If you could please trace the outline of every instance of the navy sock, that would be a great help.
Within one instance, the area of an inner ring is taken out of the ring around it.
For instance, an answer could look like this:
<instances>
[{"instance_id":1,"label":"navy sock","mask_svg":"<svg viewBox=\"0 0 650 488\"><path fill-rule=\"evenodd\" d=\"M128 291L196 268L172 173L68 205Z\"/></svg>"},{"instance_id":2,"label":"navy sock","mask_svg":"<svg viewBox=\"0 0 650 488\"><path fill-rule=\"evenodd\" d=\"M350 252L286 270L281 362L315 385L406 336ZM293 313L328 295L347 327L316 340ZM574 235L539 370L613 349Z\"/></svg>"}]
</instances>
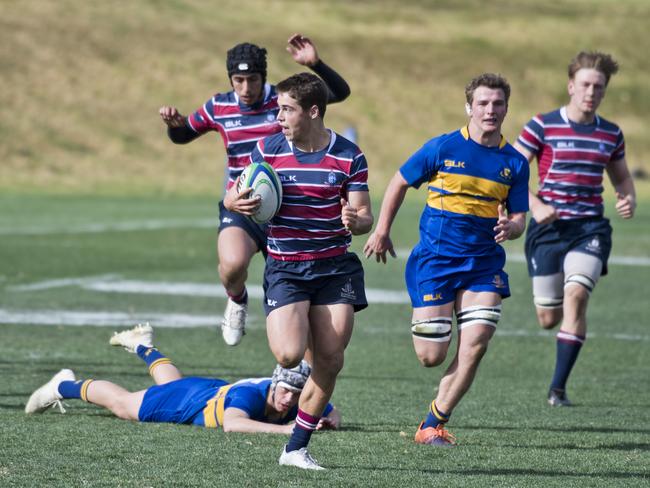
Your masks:
<instances>
[{"instance_id":1,"label":"navy sock","mask_svg":"<svg viewBox=\"0 0 650 488\"><path fill-rule=\"evenodd\" d=\"M576 361L586 337L570 334L560 330L557 335L556 340L556 364L554 373L550 388L558 390L565 390L567 380Z\"/></svg>"},{"instance_id":2,"label":"navy sock","mask_svg":"<svg viewBox=\"0 0 650 488\"><path fill-rule=\"evenodd\" d=\"M318 424L320 417L315 417L306 413L299 409L296 419L296 423L289 441L286 447L286 452L289 452L300 449L307 446L310 440L312 434Z\"/></svg>"},{"instance_id":3,"label":"navy sock","mask_svg":"<svg viewBox=\"0 0 650 488\"><path fill-rule=\"evenodd\" d=\"M434 400L431 404L429 413L428 413L427 417L423 423L422 428L424 429L430 427L434 428L441 424L447 423L450 417L451 413L446 413L437 408Z\"/></svg>"}]
</instances>

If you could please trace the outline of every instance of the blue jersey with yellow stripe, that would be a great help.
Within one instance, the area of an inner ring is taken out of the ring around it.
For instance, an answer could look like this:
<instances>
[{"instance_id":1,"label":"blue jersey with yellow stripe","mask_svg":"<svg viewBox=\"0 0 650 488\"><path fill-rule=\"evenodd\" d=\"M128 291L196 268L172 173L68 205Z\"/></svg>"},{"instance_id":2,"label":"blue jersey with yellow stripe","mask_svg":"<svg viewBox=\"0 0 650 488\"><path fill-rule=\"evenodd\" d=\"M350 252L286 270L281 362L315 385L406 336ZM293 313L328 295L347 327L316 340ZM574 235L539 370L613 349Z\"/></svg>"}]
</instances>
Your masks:
<instances>
[{"instance_id":1,"label":"blue jersey with yellow stripe","mask_svg":"<svg viewBox=\"0 0 650 488\"><path fill-rule=\"evenodd\" d=\"M433 138L407 160L399 170L411 187L419 188L424 182L428 184L427 202L420 221L420 244L436 255L451 257L484 256L504 252L494 239L499 204L503 203L510 214L528 211L528 189L529 165L525 158L502 138L499 146L489 147L477 143L470 138L468 129L465 127L454 132Z\"/></svg>"}]
</instances>

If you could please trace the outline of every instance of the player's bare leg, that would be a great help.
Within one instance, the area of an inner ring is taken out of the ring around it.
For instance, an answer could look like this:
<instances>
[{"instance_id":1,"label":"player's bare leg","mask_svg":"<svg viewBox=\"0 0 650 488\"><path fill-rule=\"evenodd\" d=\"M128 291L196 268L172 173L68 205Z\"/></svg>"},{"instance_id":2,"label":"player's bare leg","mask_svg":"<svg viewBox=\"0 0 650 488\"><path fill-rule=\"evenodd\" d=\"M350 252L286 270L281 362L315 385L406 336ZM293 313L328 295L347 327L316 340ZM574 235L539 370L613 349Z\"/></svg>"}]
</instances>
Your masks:
<instances>
[{"instance_id":1,"label":"player's bare leg","mask_svg":"<svg viewBox=\"0 0 650 488\"><path fill-rule=\"evenodd\" d=\"M146 390L131 393L122 387L109 381L99 380L93 380L88 385L84 400L90 403L106 408L119 418L127 420L138 420L138 415Z\"/></svg>"},{"instance_id":2,"label":"player's bare leg","mask_svg":"<svg viewBox=\"0 0 650 488\"><path fill-rule=\"evenodd\" d=\"M247 294L245 285L248 274L248 267L253 256L258 250L256 243L241 227L226 227L219 232L218 243L219 264L218 269L221 281L229 297L222 325L222 334L225 342L229 345L237 345L240 341L245 332L245 328L247 312Z\"/></svg>"},{"instance_id":3,"label":"player's bare leg","mask_svg":"<svg viewBox=\"0 0 650 488\"><path fill-rule=\"evenodd\" d=\"M296 366L304 357L309 343L309 312L310 304L307 300L283 306L271 312L267 318L267 334L269 346L277 361L282 367L289 368Z\"/></svg>"}]
</instances>

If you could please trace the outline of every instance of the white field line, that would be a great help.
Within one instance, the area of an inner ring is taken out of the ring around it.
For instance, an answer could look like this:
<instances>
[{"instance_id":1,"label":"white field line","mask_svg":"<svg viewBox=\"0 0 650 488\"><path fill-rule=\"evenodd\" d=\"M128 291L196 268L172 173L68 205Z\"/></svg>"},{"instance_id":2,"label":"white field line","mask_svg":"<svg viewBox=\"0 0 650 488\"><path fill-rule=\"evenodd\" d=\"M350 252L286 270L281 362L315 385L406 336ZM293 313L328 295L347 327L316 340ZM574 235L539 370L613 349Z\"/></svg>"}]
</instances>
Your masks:
<instances>
[{"instance_id":1,"label":"white field line","mask_svg":"<svg viewBox=\"0 0 650 488\"><path fill-rule=\"evenodd\" d=\"M110 312L103 311L97 312L89 312L69 310L12 310L0 309L0 324L46 325L55 326L87 326L110 327L131 327L138 323L150 322L154 327L169 328L216 327L221 321L221 316L178 314ZM535 331L498 328L496 332L497 336L510 337L538 337L553 340L554 332L546 331ZM358 327L364 333L393 335L397 334L407 336L409 332L409 324L404 324L403 328L392 326L377 326L373 325ZM587 338L596 339L650 342L650 336L627 334L596 334L590 333ZM246 326L250 330L263 330L264 324L253 315Z\"/></svg>"},{"instance_id":2,"label":"white field line","mask_svg":"<svg viewBox=\"0 0 650 488\"><path fill-rule=\"evenodd\" d=\"M120 280L110 275L102 275L93 277L52 280L23 285L8 287L8 290L21 292L28 291L36 291L71 286L79 287L83 289L101 292L140 294L211 297L226 298L226 293L222 286L217 284L157 282L134 280ZM396 291L369 288L365 291L369 303L390 304L401 304L410 303L408 295L405 291ZM264 298L262 286L248 284L247 288L250 298Z\"/></svg>"},{"instance_id":3,"label":"white field line","mask_svg":"<svg viewBox=\"0 0 650 488\"><path fill-rule=\"evenodd\" d=\"M219 223L215 216L214 218L185 219L153 219L137 221L126 221L110 223L95 223L71 225L65 227L44 225L40 226L13 228L0 228L0 235L15 236L28 235L75 234L141 231L177 228L217 228ZM650 257L642 256L611 256L609 263L615 265L638 266L650 266ZM508 260L512 262L525 263L525 256L521 253L508 253ZM397 248L398 259L406 259L410 253L410 248Z\"/></svg>"},{"instance_id":4,"label":"white field line","mask_svg":"<svg viewBox=\"0 0 650 488\"><path fill-rule=\"evenodd\" d=\"M212 228L217 229L219 223L218 218L190 219L155 219L139 221L127 221L111 223L95 223L71 225L65 227L44 225L44 226L23 227L17 228L0 228L0 235L14 236L29 235L70 234L79 234L113 232L142 231L175 228Z\"/></svg>"},{"instance_id":5,"label":"white field line","mask_svg":"<svg viewBox=\"0 0 650 488\"><path fill-rule=\"evenodd\" d=\"M608 264L613 265L636 266L650 266L650 257L640 256L610 256ZM506 258L507 262L526 263L526 259L524 253L517 253L507 252L507 256ZM396 249L397 259L406 260L410 254L411 249L403 248Z\"/></svg>"}]
</instances>

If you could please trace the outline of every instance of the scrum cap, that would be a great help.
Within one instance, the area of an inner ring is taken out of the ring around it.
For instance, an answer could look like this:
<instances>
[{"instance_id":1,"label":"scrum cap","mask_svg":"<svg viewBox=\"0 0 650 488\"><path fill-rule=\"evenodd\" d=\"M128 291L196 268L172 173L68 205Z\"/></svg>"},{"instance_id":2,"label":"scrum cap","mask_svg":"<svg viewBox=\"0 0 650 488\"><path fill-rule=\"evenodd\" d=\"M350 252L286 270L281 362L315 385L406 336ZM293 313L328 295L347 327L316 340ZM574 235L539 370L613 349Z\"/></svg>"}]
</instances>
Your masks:
<instances>
[{"instance_id":1,"label":"scrum cap","mask_svg":"<svg viewBox=\"0 0 650 488\"><path fill-rule=\"evenodd\" d=\"M260 73L263 79L266 79L267 62L266 61L266 49L257 46L249 43L243 43L235 46L227 52L227 66L228 76L230 77L234 74L239 74Z\"/></svg>"},{"instance_id":2,"label":"scrum cap","mask_svg":"<svg viewBox=\"0 0 650 488\"><path fill-rule=\"evenodd\" d=\"M301 392L311 372L311 367L306 361L302 360L299 365L293 368L283 368L279 365L276 366L272 376L272 389L274 390L278 385L295 392Z\"/></svg>"}]
</instances>

